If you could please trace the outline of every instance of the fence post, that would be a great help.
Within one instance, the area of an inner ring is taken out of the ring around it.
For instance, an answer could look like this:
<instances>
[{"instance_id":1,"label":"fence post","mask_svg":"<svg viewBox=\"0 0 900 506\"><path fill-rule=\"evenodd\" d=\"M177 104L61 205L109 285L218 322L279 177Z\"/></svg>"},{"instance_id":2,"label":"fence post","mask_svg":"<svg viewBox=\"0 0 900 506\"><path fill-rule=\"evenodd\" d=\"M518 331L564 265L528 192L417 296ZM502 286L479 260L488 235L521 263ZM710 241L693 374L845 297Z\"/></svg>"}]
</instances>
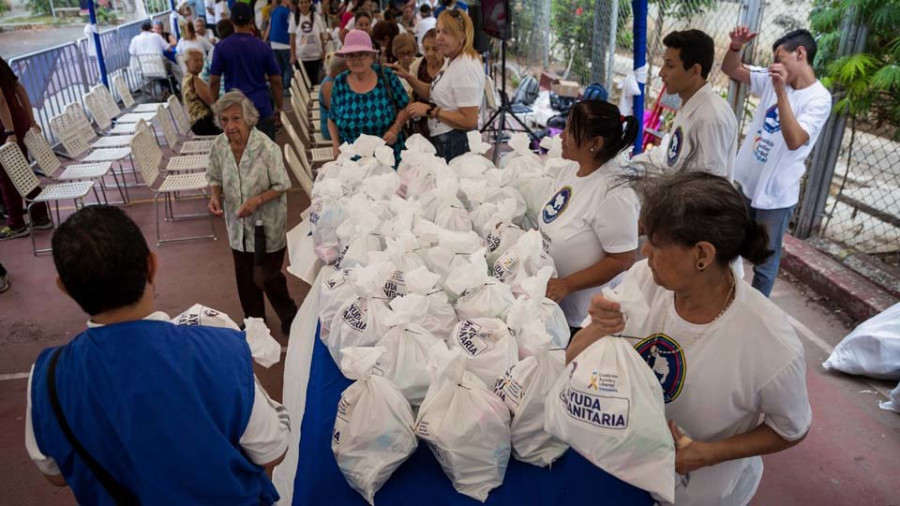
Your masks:
<instances>
[{"instance_id":1,"label":"fence post","mask_svg":"<svg viewBox=\"0 0 900 506\"><path fill-rule=\"evenodd\" d=\"M743 0L738 22L740 24L745 25L753 32L759 32L762 17L763 3L761 0ZM744 112L744 106L747 96L747 87L735 80L730 80L728 98L730 104L734 112L738 125L741 125ZM752 56L755 51L755 44L751 44L745 48L742 56L746 57L748 54Z\"/></svg>"},{"instance_id":2,"label":"fence post","mask_svg":"<svg viewBox=\"0 0 900 506\"><path fill-rule=\"evenodd\" d=\"M87 0L88 5L91 28L93 42L95 46L99 72L101 80L106 87L109 88L109 86L107 74L99 32L97 25L96 9L93 0Z\"/></svg>"},{"instance_id":3,"label":"fence post","mask_svg":"<svg viewBox=\"0 0 900 506\"><path fill-rule=\"evenodd\" d=\"M837 162L841 151L843 137L846 129L847 115L845 111L838 111L831 114L814 148L805 188L798 211L797 222L793 235L801 239L807 239L820 224L824 215L828 197ZM868 32L867 27L859 23L857 13L852 12L844 21L843 31L837 57L854 54L864 51ZM839 95L842 90L834 89L832 95Z\"/></svg>"},{"instance_id":4,"label":"fence post","mask_svg":"<svg viewBox=\"0 0 900 506\"><path fill-rule=\"evenodd\" d=\"M605 81L607 74L608 46L610 23L608 10L609 0L596 0L594 3L594 9L591 60L591 82L601 82Z\"/></svg>"},{"instance_id":5,"label":"fence post","mask_svg":"<svg viewBox=\"0 0 900 506\"><path fill-rule=\"evenodd\" d=\"M640 94L634 97L633 115L637 119L638 130L634 145L633 153L638 154L642 152L643 145L645 88L646 80L647 48L647 28L648 0L632 0L633 18L633 51L634 69L640 90ZM643 79L639 76L643 73Z\"/></svg>"}]
</instances>

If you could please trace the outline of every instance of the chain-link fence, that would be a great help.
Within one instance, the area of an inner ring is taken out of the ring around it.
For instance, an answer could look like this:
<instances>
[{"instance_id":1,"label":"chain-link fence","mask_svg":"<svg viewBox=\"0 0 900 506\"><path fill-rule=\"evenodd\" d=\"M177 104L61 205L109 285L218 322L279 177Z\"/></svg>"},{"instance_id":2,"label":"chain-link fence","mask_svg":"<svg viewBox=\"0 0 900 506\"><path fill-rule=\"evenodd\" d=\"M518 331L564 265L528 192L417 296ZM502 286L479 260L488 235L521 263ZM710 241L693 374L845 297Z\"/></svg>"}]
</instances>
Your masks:
<instances>
[{"instance_id":1,"label":"chain-link fence","mask_svg":"<svg viewBox=\"0 0 900 506\"><path fill-rule=\"evenodd\" d=\"M619 98L618 83L633 70L633 23L630 0L512 0L512 37L508 44L508 89L511 94L525 76L539 77L544 71L565 80L577 81L583 88L594 82L602 84L610 91L609 101L616 103ZM841 122L836 135L820 142L840 144L840 150L828 163L823 155L821 165L833 164L833 176L814 182L819 188L808 188L804 179L803 192L828 191L827 198L820 199L817 209L804 209L798 205L797 215L804 212L816 215L811 231L863 252L876 255L896 265L900 259L900 139L896 125L892 127L878 113L854 114L856 120ZM846 24L841 13L827 12L839 27L830 34L811 24L811 15L834 7L834 0L651 0L647 20L647 59L649 67L645 109L647 115L652 114L664 87L657 75L664 50L662 39L672 31L698 27L715 40L716 57L710 80L715 90L733 104L740 123L741 140L745 135L759 101L719 70L730 41L728 34L736 24L746 24L761 34L745 51L744 62L765 67L772 63L772 45L783 33L800 28L811 29L817 36L821 47L833 46L835 50L822 56L832 61L838 59L837 41L846 39ZM661 108L659 124L645 124L649 131L665 132L675 112L670 109ZM829 60L818 64L819 78L826 78ZM816 166L810 170L832 174L831 168ZM853 56L861 50L850 49L841 54ZM827 144L821 149L838 149ZM888 45L890 39L877 42ZM500 45L494 44L495 56Z\"/></svg>"}]
</instances>

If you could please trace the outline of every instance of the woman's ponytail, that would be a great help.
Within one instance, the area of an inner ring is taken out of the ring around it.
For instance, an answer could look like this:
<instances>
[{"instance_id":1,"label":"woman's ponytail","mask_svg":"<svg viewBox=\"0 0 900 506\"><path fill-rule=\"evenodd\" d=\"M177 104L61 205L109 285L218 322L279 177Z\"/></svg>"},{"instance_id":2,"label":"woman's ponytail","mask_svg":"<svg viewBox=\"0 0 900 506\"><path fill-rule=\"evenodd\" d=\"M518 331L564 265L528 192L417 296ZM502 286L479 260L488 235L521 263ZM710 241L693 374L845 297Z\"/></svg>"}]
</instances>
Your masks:
<instances>
[{"instance_id":1,"label":"woman's ponytail","mask_svg":"<svg viewBox=\"0 0 900 506\"><path fill-rule=\"evenodd\" d=\"M753 220L749 220L745 228L744 240L741 245L739 253L741 257L745 258L753 264L758 265L764 262L774 252L768 248L769 238L769 234L765 226Z\"/></svg>"},{"instance_id":2,"label":"woman's ponytail","mask_svg":"<svg viewBox=\"0 0 900 506\"><path fill-rule=\"evenodd\" d=\"M622 126L621 137L612 148L611 151L612 157L614 157L632 145L637 137L638 131L638 120L633 116L626 116L622 118Z\"/></svg>"}]
</instances>

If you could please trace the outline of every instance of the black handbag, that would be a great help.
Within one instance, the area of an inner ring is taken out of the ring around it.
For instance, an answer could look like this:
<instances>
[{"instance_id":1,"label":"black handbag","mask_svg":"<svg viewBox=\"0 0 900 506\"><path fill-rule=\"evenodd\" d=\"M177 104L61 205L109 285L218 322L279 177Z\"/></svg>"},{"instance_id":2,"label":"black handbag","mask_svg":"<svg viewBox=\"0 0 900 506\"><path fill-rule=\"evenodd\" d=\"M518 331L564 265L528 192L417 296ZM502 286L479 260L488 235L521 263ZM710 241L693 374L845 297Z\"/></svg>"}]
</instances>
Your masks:
<instances>
[{"instance_id":1,"label":"black handbag","mask_svg":"<svg viewBox=\"0 0 900 506\"><path fill-rule=\"evenodd\" d=\"M75 436L65 417L60 404L56 387L56 369L59 357L64 347L60 347L53 354L50 360L47 379L51 405L56 419L64 435L75 451L88 467L103 487L115 501L119 505L127 506L140 505L137 497L130 491L117 482L105 468L90 455L81 443Z\"/></svg>"}]
</instances>

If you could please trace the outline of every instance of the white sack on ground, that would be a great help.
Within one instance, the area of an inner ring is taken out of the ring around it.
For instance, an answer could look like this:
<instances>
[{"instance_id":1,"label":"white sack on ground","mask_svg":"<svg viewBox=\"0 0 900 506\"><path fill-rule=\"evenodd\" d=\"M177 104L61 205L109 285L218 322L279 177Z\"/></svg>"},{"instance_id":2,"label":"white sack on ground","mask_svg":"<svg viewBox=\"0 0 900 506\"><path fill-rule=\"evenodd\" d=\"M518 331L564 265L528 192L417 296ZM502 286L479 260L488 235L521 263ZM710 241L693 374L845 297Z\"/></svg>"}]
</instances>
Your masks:
<instances>
[{"instance_id":1,"label":"white sack on ground","mask_svg":"<svg viewBox=\"0 0 900 506\"><path fill-rule=\"evenodd\" d=\"M410 405L397 388L390 380L373 374L376 361L384 351L384 347L364 348L351 348L342 349L341 369L345 376L356 381L344 390L339 401L332 438L332 450L338 465L351 487L362 495L370 504L374 504L374 495L402 463L413 454L417 447L417 442L413 428L414 419Z\"/></svg>"},{"instance_id":2,"label":"white sack on ground","mask_svg":"<svg viewBox=\"0 0 900 506\"><path fill-rule=\"evenodd\" d=\"M836 370L850 374L863 375L879 379L896 380L900 379L900 302L859 325L841 341L823 365L828 370Z\"/></svg>"},{"instance_id":3,"label":"white sack on ground","mask_svg":"<svg viewBox=\"0 0 900 506\"><path fill-rule=\"evenodd\" d=\"M486 384L493 386L506 370L518 361L518 352L517 343L502 320L490 318L476 318L461 321L453 328L448 344L450 349L460 349L464 352L467 359L466 370L474 374Z\"/></svg>"},{"instance_id":4,"label":"white sack on ground","mask_svg":"<svg viewBox=\"0 0 900 506\"><path fill-rule=\"evenodd\" d=\"M488 498L489 492L502 484L510 456L510 413L502 400L491 392L483 382L465 370L466 358L460 350L448 351L443 343L439 342L432 348L432 383L420 408L415 427L416 434L428 444L436 459L458 492L483 502Z\"/></svg>"},{"instance_id":5,"label":"white sack on ground","mask_svg":"<svg viewBox=\"0 0 900 506\"><path fill-rule=\"evenodd\" d=\"M666 420L662 388L654 373L626 339L607 336L589 346L571 362L546 397L545 430L565 442L596 466L626 482L651 493L657 501L674 502L675 474L675 451L673 439Z\"/></svg>"}]
</instances>

